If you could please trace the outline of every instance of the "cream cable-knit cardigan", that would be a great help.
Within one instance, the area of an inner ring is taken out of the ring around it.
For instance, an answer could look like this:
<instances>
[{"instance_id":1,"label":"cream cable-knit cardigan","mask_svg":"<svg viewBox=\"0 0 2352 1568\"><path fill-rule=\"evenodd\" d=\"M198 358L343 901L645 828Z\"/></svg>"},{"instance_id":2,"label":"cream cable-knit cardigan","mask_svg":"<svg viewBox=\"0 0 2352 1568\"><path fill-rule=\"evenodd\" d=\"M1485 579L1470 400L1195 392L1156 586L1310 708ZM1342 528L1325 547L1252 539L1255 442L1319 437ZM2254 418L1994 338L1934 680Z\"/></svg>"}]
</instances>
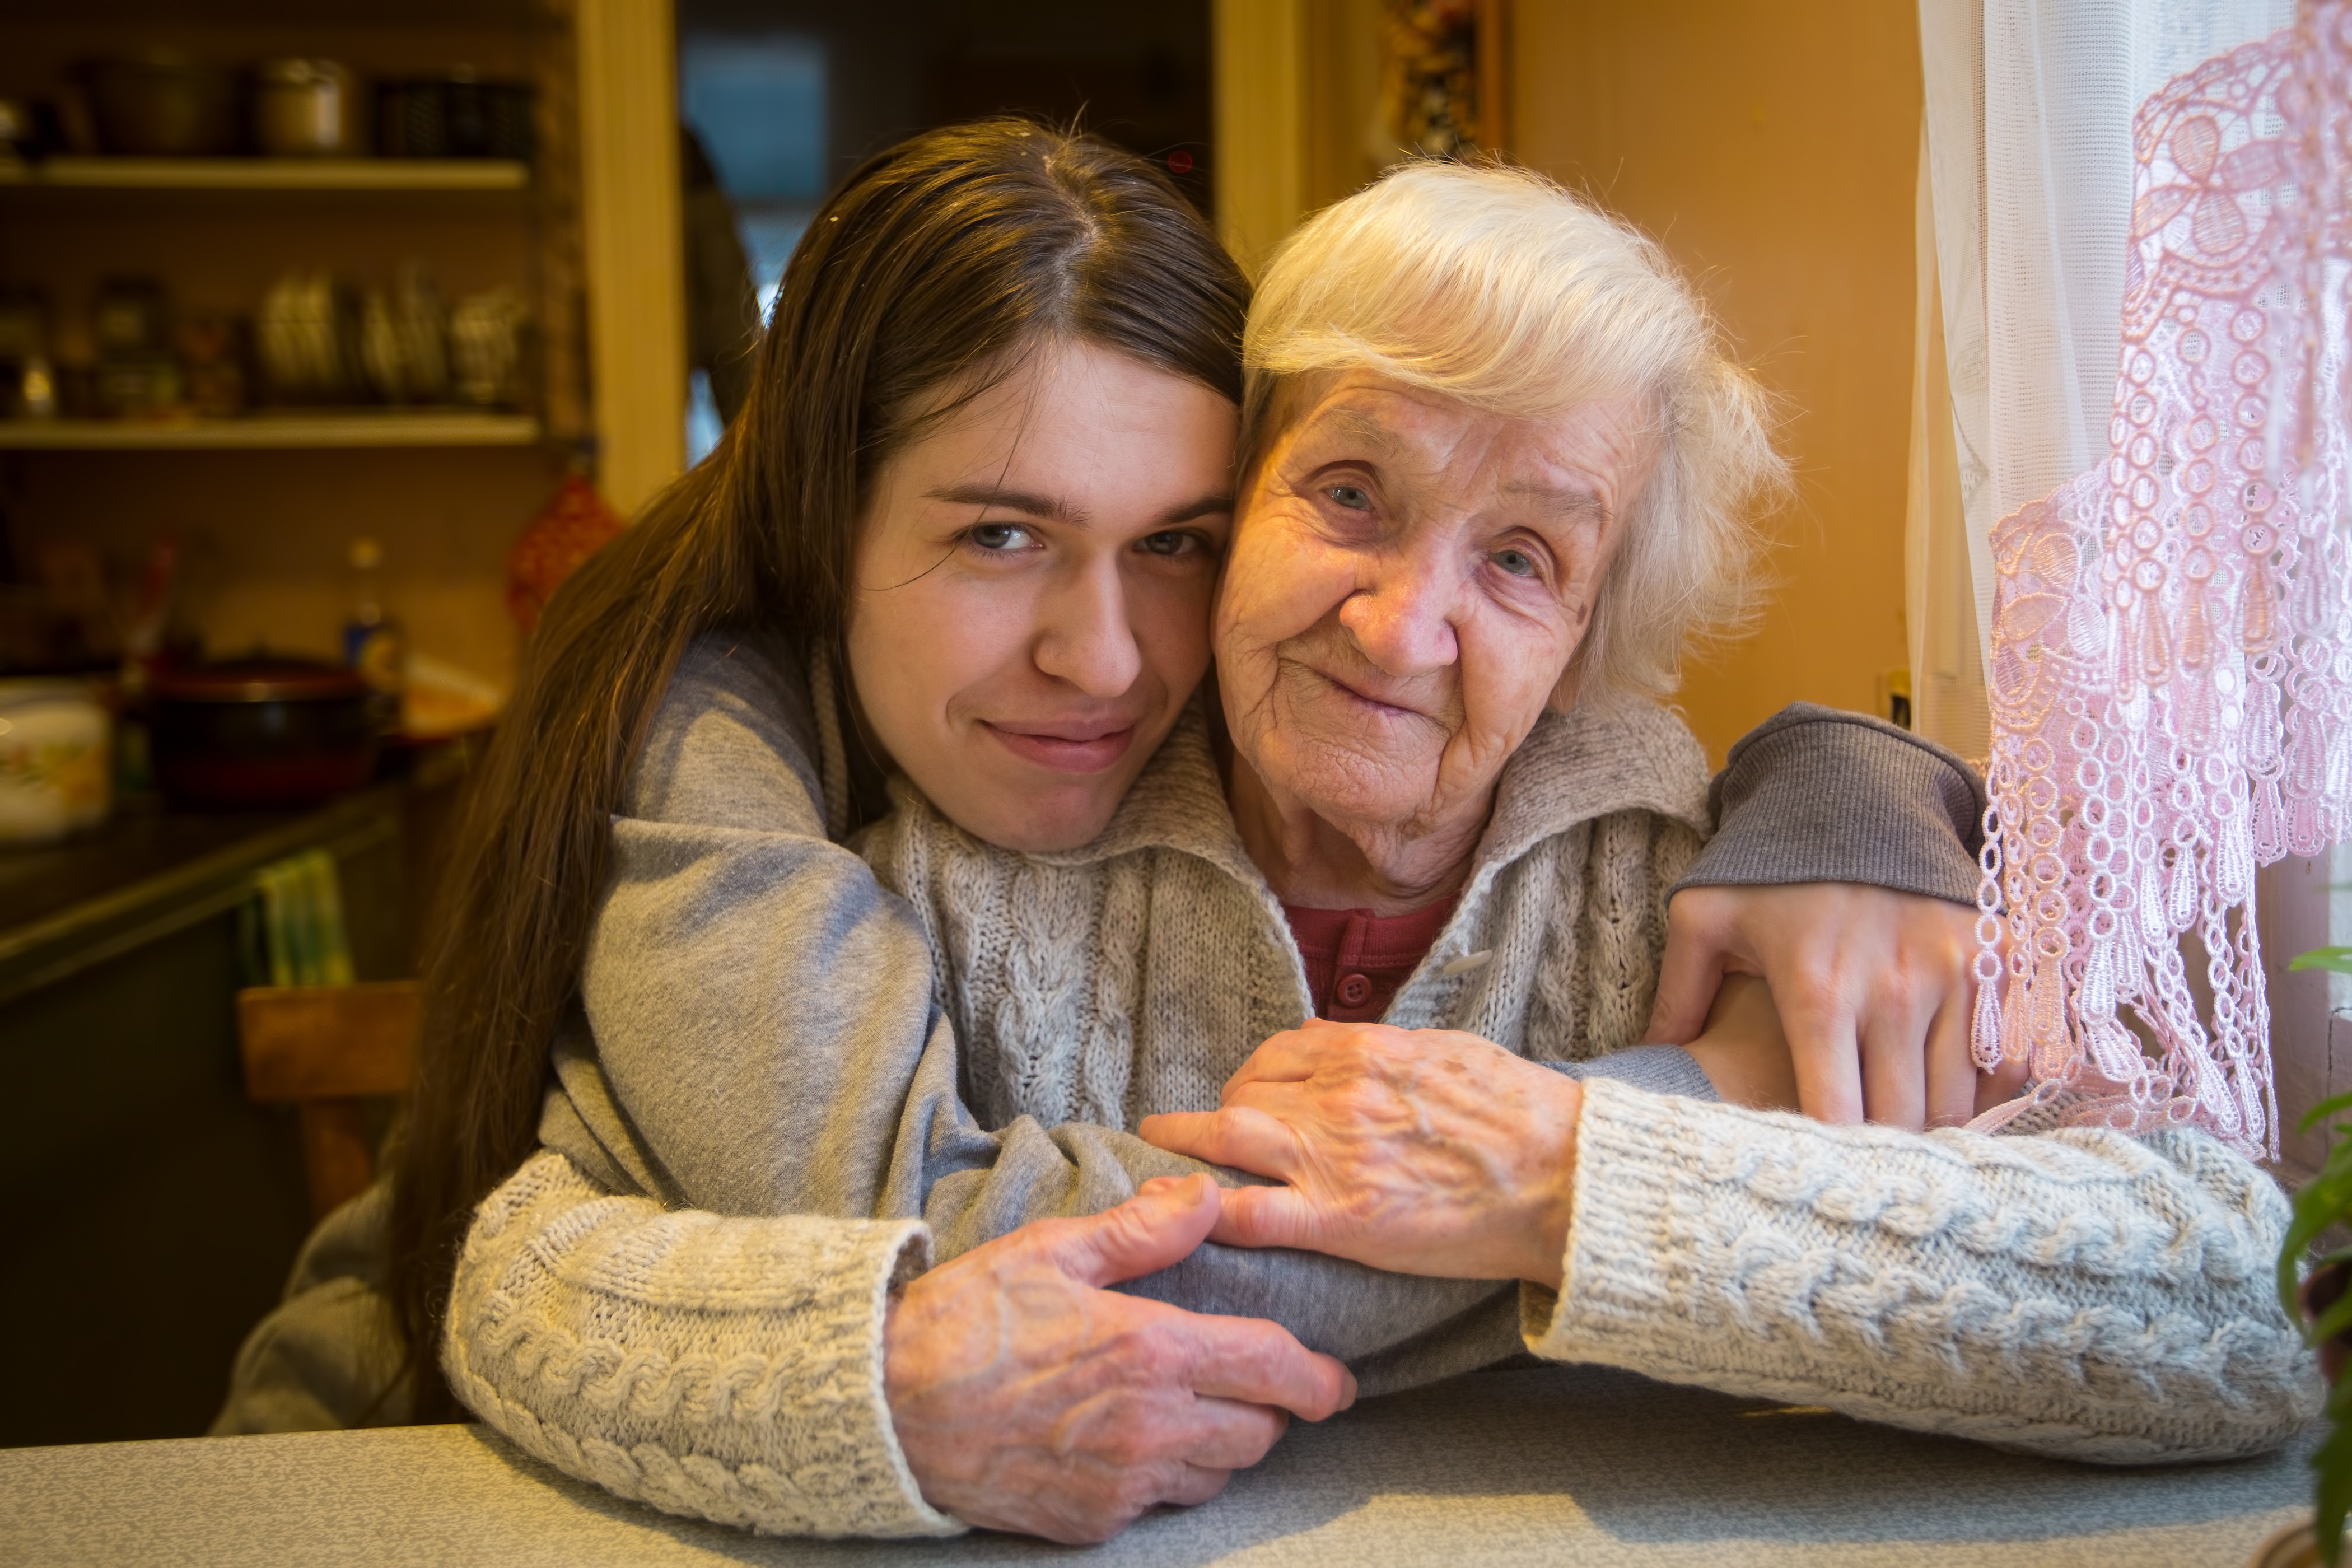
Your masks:
<instances>
[{"instance_id":1,"label":"cream cable-knit cardigan","mask_svg":"<svg viewBox=\"0 0 2352 1568\"><path fill-rule=\"evenodd\" d=\"M2200 1135L2062 1131L2033 1138L1837 1129L1600 1083L1584 1099L1576 1213L1561 1298L1325 1268L1305 1255L1235 1255L1268 1262L1231 1293L1358 1361L1370 1386L1437 1374L1513 1349L1517 1318L1538 1353L1822 1405L1898 1424L2105 1461L2214 1458L2275 1446L2316 1409L2315 1376L2267 1283L2285 1207L2268 1178ZM571 1053L549 1115L551 1145L484 1205L459 1269L444 1363L461 1396L529 1450L621 1493L676 1510L787 1532L898 1534L956 1528L921 1501L898 1452L881 1392L880 1331L888 1286L926 1261L925 1203L895 1174L865 1168L869 1221L676 1212L679 1193L720 1184L694 1139L646 1140L633 1113L669 1114L625 1039L670 1011L674 1043L700 1040L702 989L733 984L707 965L666 985L599 982L593 953L585 989L596 1049ZM1028 1117L1092 1116L1115 1128L1150 1110L1213 1103L1223 1072L1304 1008L1304 981L1261 878L1230 852L1232 832L1197 731L1170 745L1101 845L1033 860L975 844L914 801L866 844L886 880L906 892L943 962L913 978L937 1013L925 1058L898 1080L896 1160L929 1154L950 1249L1041 1212L1097 1208L1170 1163L1108 1132L1096 1144ZM1516 1048L1583 1056L1634 1038L1654 980L1661 892L1698 841L1698 753L1669 716L1640 710L1546 722L1507 785L1468 891L1391 1019L1475 1028ZM816 833L813 767L774 750L772 672L690 669L639 816L616 824L617 883L596 941L730 941L729 879L709 857L751 847L740 821L796 794ZM739 1193L785 1175L814 1190L837 1164L877 1164L812 1110L832 1089L792 1081L816 1063L767 1063L782 1097L684 1047L670 1058L718 1144L742 1138L731 1092L786 1121L771 1147L737 1150ZM956 1035L968 1038L969 1093L999 1131L967 1129L952 1106ZM707 763L726 782L715 794L680 785ZM803 1169L783 1147L802 1134L814 1141ZM1360 1288L1368 1309L1320 1299Z\"/></svg>"}]
</instances>

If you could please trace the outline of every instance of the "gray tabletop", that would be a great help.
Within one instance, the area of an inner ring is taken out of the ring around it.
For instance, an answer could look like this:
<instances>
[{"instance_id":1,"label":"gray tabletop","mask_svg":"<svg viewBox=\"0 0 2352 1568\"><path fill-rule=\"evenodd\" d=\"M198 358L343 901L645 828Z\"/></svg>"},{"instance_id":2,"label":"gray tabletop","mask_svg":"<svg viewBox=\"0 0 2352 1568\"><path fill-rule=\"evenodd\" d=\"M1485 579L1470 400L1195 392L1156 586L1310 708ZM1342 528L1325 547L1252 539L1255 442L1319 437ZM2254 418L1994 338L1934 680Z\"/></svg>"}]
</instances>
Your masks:
<instances>
[{"instance_id":1,"label":"gray tabletop","mask_svg":"<svg viewBox=\"0 0 2352 1568\"><path fill-rule=\"evenodd\" d=\"M1201 1509L1154 1514L1085 1560L1106 1564L1465 1563L2016 1564L2242 1564L2263 1537L2308 1510L2305 1445L2264 1460L2175 1468L2104 1469L2043 1461L1587 1368L1484 1373L1363 1405L1321 1426L1297 1426L1265 1462ZM0 1561L12 1564L618 1564L1025 1562L1070 1554L1035 1542L990 1535L903 1544L761 1539L635 1508L537 1466L483 1427L436 1427L0 1451Z\"/></svg>"}]
</instances>

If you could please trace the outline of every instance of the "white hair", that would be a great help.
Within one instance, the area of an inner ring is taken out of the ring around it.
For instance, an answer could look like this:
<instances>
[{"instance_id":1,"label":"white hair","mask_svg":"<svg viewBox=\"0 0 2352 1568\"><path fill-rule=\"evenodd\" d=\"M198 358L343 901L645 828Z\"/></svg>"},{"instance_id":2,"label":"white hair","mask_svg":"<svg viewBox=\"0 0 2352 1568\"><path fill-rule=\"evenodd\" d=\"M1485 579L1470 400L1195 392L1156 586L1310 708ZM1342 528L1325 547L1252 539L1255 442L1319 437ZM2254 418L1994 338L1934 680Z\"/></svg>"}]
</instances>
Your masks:
<instances>
[{"instance_id":1,"label":"white hair","mask_svg":"<svg viewBox=\"0 0 2352 1568\"><path fill-rule=\"evenodd\" d=\"M1662 696L1675 689L1685 652L1696 642L1743 630L1749 621L1758 540L1750 510L1789 489L1788 465L1772 446L1769 399L1753 377L1727 358L1713 318L1654 242L1535 173L1429 160L1404 163L1368 188L1313 216L1275 252L1256 289L1244 336L1244 464L1268 446L1281 383L1303 375L1362 369L1509 417L1552 417L1596 399L1628 399L1648 411L1658 448L1653 477L1627 506L1624 540L1599 595L1589 632L1572 667L1579 700L1615 693Z\"/></svg>"}]
</instances>

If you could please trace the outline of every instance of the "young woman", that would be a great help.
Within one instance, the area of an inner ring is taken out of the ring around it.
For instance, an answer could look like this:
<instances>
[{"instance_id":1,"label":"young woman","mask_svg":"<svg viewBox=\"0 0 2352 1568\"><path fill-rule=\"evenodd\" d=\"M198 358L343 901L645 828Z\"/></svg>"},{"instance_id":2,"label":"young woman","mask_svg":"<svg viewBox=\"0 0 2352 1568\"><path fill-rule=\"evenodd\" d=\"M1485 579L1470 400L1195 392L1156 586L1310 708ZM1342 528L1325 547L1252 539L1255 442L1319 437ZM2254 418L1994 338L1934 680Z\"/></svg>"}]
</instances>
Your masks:
<instances>
[{"instance_id":1,"label":"young woman","mask_svg":"<svg viewBox=\"0 0 2352 1568\"><path fill-rule=\"evenodd\" d=\"M719 1372L658 1367L629 1349L658 1326L606 1321L598 1342L559 1343L551 1301L578 1279L478 1275L487 1347L527 1352L587 1407L648 1413L716 1396L740 1426L730 1474L784 1476L777 1495L735 1505L763 1527L883 1532L946 1527L943 1516L1083 1535L1155 1500L1196 1498L1273 1438L1272 1406L1318 1415L1344 1397L1346 1375L1265 1324L1244 1331L1095 1288L1171 1262L1151 1289L1173 1300L1276 1317L1318 1344L1378 1350L1491 1292L1319 1259L1202 1248L1214 1188L1155 1188L1110 1229L1034 1231L965 1253L1041 1215L1092 1214L1195 1166L1131 1137L1132 1112L1214 1103L1102 1094L996 1127L977 1121L923 930L842 840L886 811L886 763L977 839L1050 858L1093 840L1181 717L1208 665L1208 605L1228 520L1244 284L1202 224L1155 174L1122 153L1014 121L921 136L863 168L820 216L790 269L748 406L719 450L559 596L480 784L431 974L427 1050L393 1182L393 1288L408 1346L436 1345L458 1242L473 1207L543 1140L570 1157L535 1164L483 1219L492 1236L594 1190L657 1200L671 1247L604 1257L600 1279L650 1267L688 1295L768 1290L784 1303L789 1342L743 1347L753 1398ZM958 1331L1034 1318L1037 1336L982 1363L1051 1369L1066 1402L1123 1389L1168 1420L1085 1423L1090 1466L1045 1458L1028 1486L1006 1484L1024 1432L1069 1434L1068 1412L1015 1377L977 1378ZM615 1489L709 1512L709 1500L618 1438L580 1447L553 1407L482 1412ZM892 1318L887 1290L921 1245L919 1215L958 1261L972 1310ZM1967 858L1940 818L1883 858L1942 892ZM858 606L916 581L942 595L931 621L882 638ZM1071 1336L1065 1307L1143 1347L1073 1379ZM1030 570L1017 518L1051 515L1072 541L1050 570ZM419 1414L446 1408L428 1355L412 1355ZM636 1298L655 1318L675 1299L637 1279ZM1151 1333L1186 1341L1189 1359L1151 1354ZM961 1366L960 1389L905 1373Z\"/></svg>"}]
</instances>

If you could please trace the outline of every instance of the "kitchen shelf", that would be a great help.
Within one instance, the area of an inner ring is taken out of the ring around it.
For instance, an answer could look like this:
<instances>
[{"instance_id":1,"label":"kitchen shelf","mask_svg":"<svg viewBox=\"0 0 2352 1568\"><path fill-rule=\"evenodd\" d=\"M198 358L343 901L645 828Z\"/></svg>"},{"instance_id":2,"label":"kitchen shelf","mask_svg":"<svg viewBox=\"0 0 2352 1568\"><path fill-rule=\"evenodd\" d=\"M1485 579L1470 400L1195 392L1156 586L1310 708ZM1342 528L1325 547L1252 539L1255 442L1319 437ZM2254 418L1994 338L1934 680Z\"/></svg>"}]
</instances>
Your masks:
<instances>
[{"instance_id":1,"label":"kitchen shelf","mask_svg":"<svg viewBox=\"0 0 2352 1568\"><path fill-rule=\"evenodd\" d=\"M332 413L267 415L235 419L146 422L58 419L0 421L0 450L148 450L505 447L529 446L541 439L541 423L530 416L457 411L356 411Z\"/></svg>"},{"instance_id":2,"label":"kitchen shelf","mask_svg":"<svg viewBox=\"0 0 2352 1568\"><path fill-rule=\"evenodd\" d=\"M37 163L0 158L0 187L162 190L488 192L522 190L529 184L529 165L514 160L54 157Z\"/></svg>"}]
</instances>

